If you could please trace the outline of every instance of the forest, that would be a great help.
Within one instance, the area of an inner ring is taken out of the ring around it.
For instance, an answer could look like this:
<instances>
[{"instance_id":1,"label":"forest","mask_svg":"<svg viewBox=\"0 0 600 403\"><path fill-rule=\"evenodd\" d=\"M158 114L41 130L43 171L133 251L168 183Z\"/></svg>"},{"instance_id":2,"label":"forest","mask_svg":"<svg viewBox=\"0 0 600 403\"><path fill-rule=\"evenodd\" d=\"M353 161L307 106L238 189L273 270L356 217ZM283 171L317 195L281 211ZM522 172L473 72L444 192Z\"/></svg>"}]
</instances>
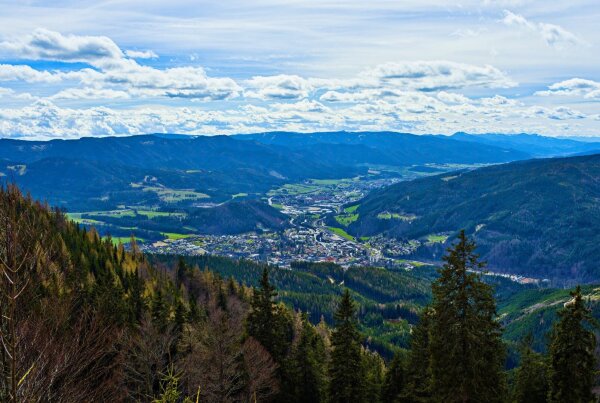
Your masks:
<instances>
[{"instance_id":1,"label":"forest","mask_svg":"<svg viewBox=\"0 0 600 403\"><path fill-rule=\"evenodd\" d=\"M521 339L518 366L507 369L507 346L502 337L503 327L492 287L478 272L484 265L476 254L476 244L462 232L448 251L428 291L419 280L396 292L422 295L423 310L396 312L410 325L410 339L389 358L370 347L364 325L363 304L358 291L380 300L395 300L400 294L390 294L375 269L357 268L343 272L338 266L314 265L298 262L290 272L312 279L325 275L345 283L337 294L331 294L331 315L316 322L310 306L298 309L289 290L279 294L276 272L265 265L249 282L226 275L227 262L209 259L192 261L177 257L150 258L140 253L133 238L129 250L77 225L60 212L23 195L12 184L0 190L0 402L79 402L83 401L168 402L595 402L594 389L597 384L596 322L580 287L575 288L554 319L544 353L533 347L531 336ZM314 295L319 296L320 281L314 281ZM399 286L408 277L397 277Z\"/></svg>"}]
</instances>

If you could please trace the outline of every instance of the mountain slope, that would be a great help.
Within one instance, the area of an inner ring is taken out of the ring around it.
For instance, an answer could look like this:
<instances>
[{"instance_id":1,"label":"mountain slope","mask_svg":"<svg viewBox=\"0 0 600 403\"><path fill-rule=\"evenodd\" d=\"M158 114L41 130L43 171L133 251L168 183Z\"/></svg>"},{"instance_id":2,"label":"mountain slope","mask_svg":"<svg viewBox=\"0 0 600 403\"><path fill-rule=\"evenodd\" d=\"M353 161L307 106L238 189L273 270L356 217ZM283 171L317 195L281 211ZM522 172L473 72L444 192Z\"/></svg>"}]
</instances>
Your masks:
<instances>
[{"instance_id":1,"label":"mountain slope","mask_svg":"<svg viewBox=\"0 0 600 403\"><path fill-rule=\"evenodd\" d=\"M461 163L465 164L482 163L497 163L529 158L530 154L505 147L483 144L479 144L469 141L459 141L445 136L416 135L404 133L388 132L331 132L305 133L271 132L267 133L234 136L239 139L258 142L263 144L284 146L293 150L304 150L323 151L335 145L342 151L350 151L345 162L358 164L365 163L375 164L406 165L429 163Z\"/></svg>"},{"instance_id":2,"label":"mountain slope","mask_svg":"<svg viewBox=\"0 0 600 403\"><path fill-rule=\"evenodd\" d=\"M598 264L600 237L600 155L525 161L436 176L397 184L374 192L361 201L357 211L358 219L349 225L348 231L357 236L368 236L381 233L394 237L413 239L425 239L431 234L452 233L463 228L476 239L482 254L492 269L513 273L524 273L534 276L569 279L594 280L600 273ZM427 245L417 250L417 255L431 258L435 254L439 255L443 250L440 245ZM406 217L402 219L388 219L392 217ZM389 214L383 220L382 213Z\"/></svg>"}]
</instances>

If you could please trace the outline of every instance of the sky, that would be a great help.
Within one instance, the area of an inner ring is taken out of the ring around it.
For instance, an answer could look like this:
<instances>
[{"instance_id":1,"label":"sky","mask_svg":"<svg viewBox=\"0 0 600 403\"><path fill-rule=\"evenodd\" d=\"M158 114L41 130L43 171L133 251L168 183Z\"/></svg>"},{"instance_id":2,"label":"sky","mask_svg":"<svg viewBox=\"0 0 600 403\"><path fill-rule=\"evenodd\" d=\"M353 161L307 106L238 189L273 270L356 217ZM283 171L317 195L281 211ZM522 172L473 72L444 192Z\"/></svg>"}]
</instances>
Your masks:
<instances>
[{"instance_id":1,"label":"sky","mask_svg":"<svg viewBox=\"0 0 600 403\"><path fill-rule=\"evenodd\" d=\"M272 131L375 131L386 130L421 134L484 133L535 133L552 136L600 136L600 3L596 0L484 0L480 1L404 0L335 1L331 0L215 0L0 1L0 137L24 139L78 138L84 136L126 135L147 133L226 134Z\"/></svg>"}]
</instances>

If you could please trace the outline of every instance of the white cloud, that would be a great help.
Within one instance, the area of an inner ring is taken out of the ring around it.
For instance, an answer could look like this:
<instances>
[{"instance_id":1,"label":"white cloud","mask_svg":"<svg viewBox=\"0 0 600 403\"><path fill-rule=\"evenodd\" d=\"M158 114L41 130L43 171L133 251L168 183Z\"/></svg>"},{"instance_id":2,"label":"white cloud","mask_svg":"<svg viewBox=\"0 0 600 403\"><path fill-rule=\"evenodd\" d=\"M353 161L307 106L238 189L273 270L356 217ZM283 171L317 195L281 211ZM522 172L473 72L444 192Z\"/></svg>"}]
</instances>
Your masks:
<instances>
[{"instance_id":1,"label":"white cloud","mask_svg":"<svg viewBox=\"0 0 600 403\"><path fill-rule=\"evenodd\" d=\"M158 58L158 56L154 51L150 50L141 51L133 50L125 50L125 53L128 57L136 59L154 59Z\"/></svg>"},{"instance_id":2,"label":"white cloud","mask_svg":"<svg viewBox=\"0 0 600 403\"><path fill-rule=\"evenodd\" d=\"M600 82L578 78L573 78L552 84L548 88L548 90L536 92L536 95L545 96L557 95L562 96L575 96L582 97L586 99L600 99Z\"/></svg>"},{"instance_id":3,"label":"white cloud","mask_svg":"<svg viewBox=\"0 0 600 403\"><path fill-rule=\"evenodd\" d=\"M523 16L505 9L504 14L503 23L508 26L516 26L536 33L545 41L547 45L554 47L559 47L565 44L572 45L584 44L584 41L577 37L576 35L557 25L545 23L535 23L530 21Z\"/></svg>"},{"instance_id":4,"label":"white cloud","mask_svg":"<svg viewBox=\"0 0 600 403\"><path fill-rule=\"evenodd\" d=\"M23 81L29 83L38 83L42 82L49 83L54 83L59 82L64 78L63 74L46 71L42 71L34 69L27 65L22 65L0 64L0 81Z\"/></svg>"},{"instance_id":5,"label":"white cloud","mask_svg":"<svg viewBox=\"0 0 600 403\"><path fill-rule=\"evenodd\" d=\"M253 98L283 100L295 100L309 97L309 92L313 90L313 86L305 79L296 75L283 75L271 76L257 76L253 77L244 84L249 88L243 92L245 96Z\"/></svg>"},{"instance_id":6,"label":"white cloud","mask_svg":"<svg viewBox=\"0 0 600 403\"><path fill-rule=\"evenodd\" d=\"M516 83L500 70L490 65L481 66L445 61L418 61L416 62L386 63L364 72L363 76L368 79L374 79L383 84L399 88L426 91L436 91L472 87L495 88L507 88L516 86Z\"/></svg>"},{"instance_id":7,"label":"white cloud","mask_svg":"<svg viewBox=\"0 0 600 403\"><path fill-rule=\"evenodd\" d=\"M48 30L41 28L37 28L32 34L20 39L5 41L0 43L0 48L10 51L19 58L35 60L49 60L69 62L85 62L94 64L107 59L118 59L123 57L123 53L119 47L109 38L105 36L92 36L64 35L58 32Z\"/></svg>"}]
</instances>

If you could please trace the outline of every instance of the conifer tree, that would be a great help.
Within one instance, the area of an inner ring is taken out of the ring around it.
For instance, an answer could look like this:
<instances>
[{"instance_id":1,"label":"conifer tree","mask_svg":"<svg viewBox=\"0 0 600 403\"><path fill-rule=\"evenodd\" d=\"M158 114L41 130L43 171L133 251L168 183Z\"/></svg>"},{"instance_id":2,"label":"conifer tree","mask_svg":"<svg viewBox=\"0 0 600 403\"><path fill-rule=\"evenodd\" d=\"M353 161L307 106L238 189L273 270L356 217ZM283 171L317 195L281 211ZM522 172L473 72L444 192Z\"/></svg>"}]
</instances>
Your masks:
<instances>
[{"instance_id":1,"label":"conifer tree","mask_svg":"<svg viewBox=\"0 0 600 403\"><path fill-rule=\"evenodd\" d=\"M411 347L408 358L406 386L401 394L402 397L401 402L416 402L414 403L429 402L431 399L431 384L430 351L430 331L433 312L431 308L426 307L421 314L419 322L412 330Z\"/></svg>"},{"instance_id":2,"label":"conifer tree","mask_svg":"<svg viewBox=\"0 0 600 403\"><path fill-rule=\"evenodd\" d=\"M564 402L583 403L594 401L592 390L594 385L595 355L596 340L593 332L590 328L594 322L589 309L585 306L579 285L571 294L572 298L559 313L559 320L553 328L549 350L550 360L550 389L548 401L552 403Z\"/></svg>"},{"instance_id":3,"label":"conifer tree","mask_svg":"<svg viewBox=\"0 0 600 403\"><path fill-rule=\"evenodd\" d=\"M548 371L547 365L543 355L535 352L531 346L533 337L530 333L525 339L521 347L521 362L516 371L514 393L514 403L544 403L547 401L548 389L548 381L547 377Z\"/></svg>"},{"instance_id":4,"label":"conifer tree","mask_svg":"<svg viewBox=\"0 0 600 403\"><path fill-rule=\"evenodd\" d=\"M384 380L385 363L378 353L365 350L362 355L362 359L364 382L364 401L371 403L375 403L382 402L381 397L381 393Z\"/></svg>"},{"instance_id":5,"label":"conifer tree","mask_svg":"<svg viewBox=\"0 0 600 403\"><path fill-rule=\"evenodd\" d=\"M381 400L384 402L393 402L398 400L404 390L406 381L405 365L404 354L396 353L393 358L388 367L384 378L381 395Z\"/></svg>"},{"instance_id":6,"label":"conifer tree","mask_svg":"<svg viewBox=\"0 0 600 403\"><path fill-rule=\"evenodd\" d=\"M361 353L361 336L357 329L357 325L355 317L355 307L347 288L342 297L335 315L336 326L331 338L332 349L333 347L330 370L330 390L329 394L331 403L339 403L364 402L364 380L362 368Z\"/></svg>"},{"instance_id":7,"label":"conifer tree","mask_svg":"<svg viewBox=\"0 0 600 403\"><path fill-rule=\"evenodd\" d=\"M432 284L433 300L432 306L433 312L430 333L430 348L432 383L432 391L436 400L446 402L495 402L502 401L506 395L503 369L505 356L505 351L501 339L501 330L496 318L496 308L491 287L481 281L478 271L485 267L474 252L476 245L461 231L458 242L443 259L445 263L439 271L440 277Z\"/></svg>"},{"instance_id":8,"label":"conifer tree","mask_svg":"<svg viewBox=\"0 0 600 403\"><path fill-rule=\"evenodd\" d=\"M298 342L293 351L291 358L290 369L293 387L292 393L294 402L322 402L326 400L326 382L325 363L324 361L326 356L325 347L322 339L308 320L306 316L303 316L301 334Z\"/></svg>"},{"instance_id":9,"label":"conifer tree","mask_svg":"<svg viewBox=\"0 0 600 403\"><path fill-rule=\"evenodd\" d=\"M283 362L291 341L291 322L280 307L274 303L274 299L277 295L274 286L270 285L268 271L265 267L263 271L259 287L255 289L251 302L251 310L247 319L247 333L254 338L262 345L266 348L276 362L281 365Z\"/></svg>"}]
</instances>

